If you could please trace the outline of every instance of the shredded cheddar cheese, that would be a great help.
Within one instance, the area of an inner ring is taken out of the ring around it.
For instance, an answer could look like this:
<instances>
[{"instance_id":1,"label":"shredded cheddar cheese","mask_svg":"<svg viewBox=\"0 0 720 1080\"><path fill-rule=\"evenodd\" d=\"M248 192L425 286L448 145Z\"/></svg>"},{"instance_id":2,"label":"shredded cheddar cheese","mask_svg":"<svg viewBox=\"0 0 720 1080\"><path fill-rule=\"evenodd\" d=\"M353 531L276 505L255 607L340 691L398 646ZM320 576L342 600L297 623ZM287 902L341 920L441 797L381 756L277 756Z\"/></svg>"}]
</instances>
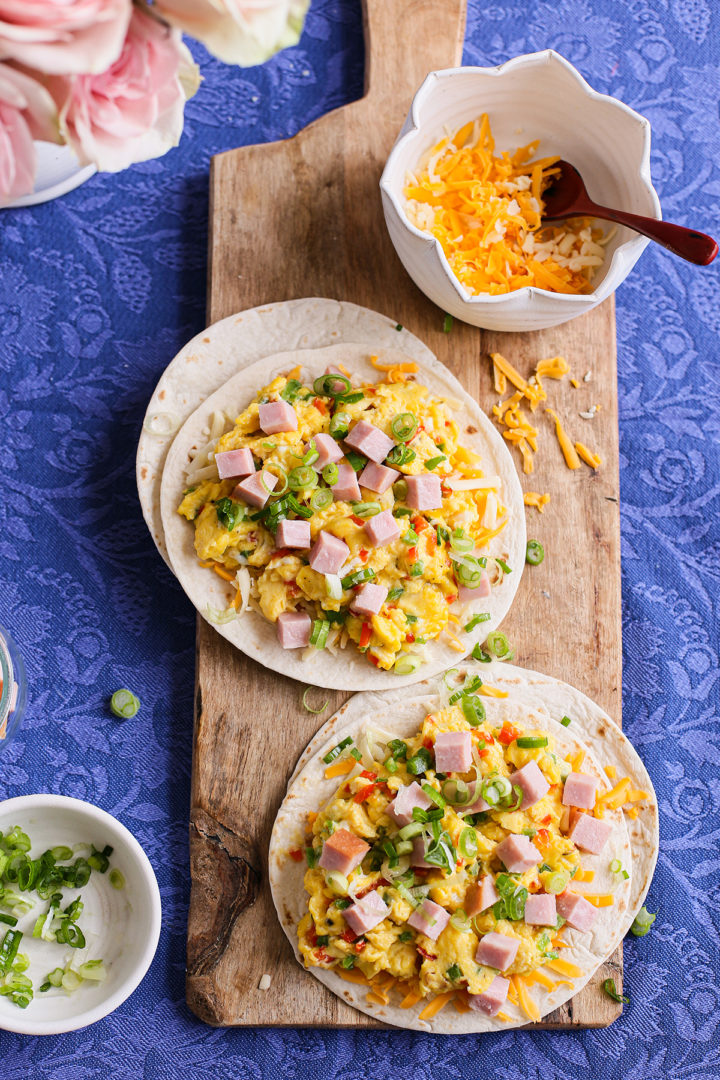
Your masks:
<instances>
[{"instance_id":1,"label":"shredded cheddar cheese","mask_svg":"<svg viewBox=\"0 0 720 1080\"><path fill-rule=\"evenodd\" d=\"M455 994L454 989L445 993L438 995L429 1002L427 1006L418 1014L418 1019L424 1020L428 1020L432 1018L452 1000Z\"/></svg>"},{"instance_id":2,"label":"shredded cheddar cheese","mask_svg":"<svg viewBox=\"0 0 720 1080\"><path fill-rule=\"evenodd\" d=\"M595 876L595 872L591 870L587 870L579 869L574 876L574 880L578 882L592 882Z\"/></svg>"},{"instance_id":3,"label":"shredded cheddar cheese","mask_svg":"<svg viewBox=\"0 0 720 1080\"><path fill-rule=\"evenodd\" d=\"M508 692L485 683L484 682L477 692L481 695L496 698L504 698L508 697Z\"/></svg>"},{"instance_id":4,"label":"shredded cheddar cheese","mask_svg":"<svg viewBox=\"0 0 720 1080\"><path fill-rule=\"evenodd\" d=\"M560 958L556 958L547 962L545 966L558 973L573 978L579 978L584 974L583 970L571 963Z\"/></svg>"},{"instance_id":5,"label":"shredded cheddar cheese","mask_svg":"<svg viewBox=\"0 0 720 1080\"><path fill-rule=\"evenodd\" d=\"M604 767L605 775L610 779L615 779L616 775L616 767L613 765L608 765Z\"/></svg>"},{"instance_id":6,"label":"shredded cheddar cheese","mask_svg":"<svg viewBox=\"0 0 720 1080\"><path fill-rule=\"evenodd\" d=\"M370 356L370 363L378 370L388 373L387 381L393 383L406 381L408 375L418 371L418 364L411 362L396 364L384 364L380 363L377 356Z\"/></svg>"},{"instance_id":7,"label":"shredded cheddar cheese","mask_svg":"<svg viewBox=\"0 0 720 1080\"><path fill-rule=\"evenodd\" d=\"M478 120L469 122L452 135L444 137L424 155L415 172L407 174L405 190L405 213L411 224L439 241L453 273L470 294L505 294L530 285L562 293L585 293L591 290L591 276L604 259L601 229L593 228L590 218L563 222L555 226L542 226L542 193L555 175L556 156L531 160L538 149L538 141L497 156L488 116L484 113Z\"/></svg>"},{"instance_id":8,"label":"shredded cheddar cheese","mask_svg":"<svg viewBox=\"0 0 720 1080\"><path fill-rule=\"evenodd\" d=\"M329 779L349 773L354 767L356 763L354 758L348 758L348 759L337 761L325 769L325 778Z\"/></svg>"},{"instance_id":9,"label":"shredded cheddar cheese","mask_svg":"<svg viewBox=\"0 0 720 1080\"><path fill-rule=\"evenodd\" d=\"M516 974L511 976L511 983L514 985L520 1007L527 1017L532 1020L538 1020L540 1017L540 1011L538 1006L534 1001L528 992L526 981L522 976Z\"/></svg>"},{"instance_id":10,"label":"shredded cheddar cheese","mask_svg":"<svg viewBox=\"0 0 720 1080\"><path fill-rule=\"evenodd\" d=\"M589 466L593 469L596 470L602 462L602 460L599 455L595 454L580 442L575 442L575 449L580 458Z\"/></svg>"},{"instance_id":11,"label":"shredded cheddar cheese","mask_svg":"<svg viewBox=\"0 0 720 1080\"><path fill-rule=\"evenodd\" d=\"M614 897L610 894L595 894L583 893L584 900L585 899L596 907L607 907L614 906Z\"/></svg>"},{"instance_id":12,"label":"shredded cheddar cheese","mask_svg":"<svg viewBox=\"0 0 720 1080\"><path fill-rule=\"evenodd\" d=\"M544 506L549 502L551 497L549 493L541 493L530 491L524 493L523 499L525 506L536 508L540 513L544 513Z\"/></svg>"}]
</instances>

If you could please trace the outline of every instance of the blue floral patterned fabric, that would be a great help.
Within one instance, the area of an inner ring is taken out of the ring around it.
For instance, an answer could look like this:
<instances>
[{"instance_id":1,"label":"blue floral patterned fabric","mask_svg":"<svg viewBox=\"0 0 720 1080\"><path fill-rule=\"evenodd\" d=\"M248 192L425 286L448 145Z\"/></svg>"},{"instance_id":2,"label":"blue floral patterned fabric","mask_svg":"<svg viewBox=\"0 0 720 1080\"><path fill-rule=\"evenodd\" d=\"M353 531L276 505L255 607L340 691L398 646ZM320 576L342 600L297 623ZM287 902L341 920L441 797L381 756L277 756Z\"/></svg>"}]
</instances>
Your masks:
<instances>
[{"instance_id":1,"label":"blue floral patterned fabric","mask_svg":"<svg viewBox=\"0 0 720 1080\"><path fill-rule=\"evenodd\" d=\"M115 1014L86 1031L39 1040L0 1032L1 1080L295 1078L427 1080L621 1077L634 1080L684 1076L704 1080L720 1077L720 785L718 583L720 576L720 265L699 272L652 245L617 296L620 382L625 727L648 763L660 800L663 847L647 906L659 915L650 935L626 945L626 988L632 1002L610 1029L579 1032L511 1032L483 1039L295 1030L212 1030L197 1021L184 1004L184 939L188 896L187 843L193 676L193 612L154 550L139 510L134 484L134 453L145 404L161 371L178 348L204 325L208 166L212 154L234 146L289 136L320 115L362 93L363 51L358 0L313 0L301 43L257 70L228 69L196 48L206 82L189 106L181 145L165 157L114 176L100 176L54 204L0 214L0 515L0 618L21 645L30 677L30 704L21 735L0 754L0 798L45 789L94 801L124 821L143 843L157 871L165 905L158 957L141 987ZM652 171L667 217L717 233L720 190L720 10L714 0L502 0L470 3L464 61L485 65L548 46L562 52L597 89L619 97L653 121ZM138 717L122 724L108 716L109 692L125 684L143 701Z\"/></svg>"}]
</instances>

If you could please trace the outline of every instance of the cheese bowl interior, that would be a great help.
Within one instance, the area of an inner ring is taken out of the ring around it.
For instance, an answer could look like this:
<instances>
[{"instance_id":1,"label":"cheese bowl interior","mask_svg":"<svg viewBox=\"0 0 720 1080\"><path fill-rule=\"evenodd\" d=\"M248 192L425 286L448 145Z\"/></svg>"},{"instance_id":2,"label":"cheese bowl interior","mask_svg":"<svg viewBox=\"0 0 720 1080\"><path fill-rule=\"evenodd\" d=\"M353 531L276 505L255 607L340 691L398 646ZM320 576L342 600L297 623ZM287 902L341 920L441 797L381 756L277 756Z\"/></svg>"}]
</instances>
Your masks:
<instances>
[{"instance_id":1,"label":"cheese bowl interior","mask_svg":"<svg viewBox=\"0 0 720 1080\"><path fill-rule=\"evenodd\" d=\"M473 296L453 275L439 242L410 223L404 212L406 174L415 170L424 153L446 133L453 132L485 111L489 116L497 152L514 149L539 138L539 156L558 155L575 164L595 202L660 219L660 202L649 177L650 122L617 100L592 90L572 65L552 50L518 57L497 68L464 67L431 72L418 91L405 124L385 166L380 185L386 222L394 245L408 273L428 297L453 316L474 325L501 330L533 330L555 325L591 309L611 294L630 271L649 241L625 227L618 227L606 248L607 256L592 280L593 293L572 296L531 286L507 294ZM604 222L606 232L613 226Z\"/></svg>"}]
</instances>

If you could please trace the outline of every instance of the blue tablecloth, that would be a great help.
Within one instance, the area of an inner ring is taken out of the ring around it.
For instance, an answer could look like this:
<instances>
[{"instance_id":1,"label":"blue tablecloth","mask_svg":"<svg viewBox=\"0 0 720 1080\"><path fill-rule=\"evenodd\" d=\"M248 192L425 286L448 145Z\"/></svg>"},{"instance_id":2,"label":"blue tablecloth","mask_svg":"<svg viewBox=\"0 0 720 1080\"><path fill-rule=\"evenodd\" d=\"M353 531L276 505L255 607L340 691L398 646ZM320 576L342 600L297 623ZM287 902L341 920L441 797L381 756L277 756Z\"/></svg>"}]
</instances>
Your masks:
<instances>
[{"instance_id":1,"label":"blue tablecloth","mask_svg":"<svg viewBox=\"0 0 720 1080\"><path fill-rule=\"evenodd\" d=\"M187 826L192 713L194 612L154 550L137 505L133 458L143 411L160 372L178 348L204 325L208 166L212 154L231 147L289 136L326 111L361 94L363 51L358 0L313 0L301 43L257 70L229 69L195 48L206 81L188 107L182 144L166 156L115 176L99 176L55 204L0 214L1 620L18 640L28 666L31 700L22 734L0 757L0 798L46 790L91 800L120 818L142 841L156 869L165 905L158 957L142 985L116 1013L86 1031L40 1040L0 1033L0 1075L4 1080L126 1078L145 1080L296 1077L437 1080L534 1077L717 1078L720 1074L719 889L718 582L720 575L720 461L719 268L697 271L652 245L617 296L620 382L625 728L648 763L660 800L663 846L647 906L659 915L650 935L626 945L626 988L632 1003L610 1029L569 1034L511 1032L484 1039L291 1030L223 1031L204 1027L185 1007L183 989L188 878ZM652 171L667 217L717 233L720 186L720 12L712 0L529 0L470 5L464 61L485 66L550 45L571 60L597 89L617 96L652 119ZM143 706L135 720L119 723L107 714L107 695L123 684L137 691Z\"/></svg>"}]
</instances>

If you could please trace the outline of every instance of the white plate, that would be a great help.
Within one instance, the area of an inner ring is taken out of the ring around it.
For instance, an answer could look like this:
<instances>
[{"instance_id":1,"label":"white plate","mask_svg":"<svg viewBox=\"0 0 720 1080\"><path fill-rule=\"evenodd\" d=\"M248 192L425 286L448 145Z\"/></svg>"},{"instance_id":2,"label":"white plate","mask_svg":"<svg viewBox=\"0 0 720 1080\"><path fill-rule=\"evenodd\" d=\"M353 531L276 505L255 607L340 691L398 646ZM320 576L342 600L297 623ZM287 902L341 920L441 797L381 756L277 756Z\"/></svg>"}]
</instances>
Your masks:
<instances>
[{"instance_id":1,"label":"white plate","mask_svg":"<svg viewBox=\"0 0 720 1080\"><path fill-rule=\"evenodd\" d=\"M37 141L35 145L37 158L37 165L34 191L7 204L3 208L16 208L32 206L55 199L75 189L95 174L97 170L95 165L82 166L70 146Z\"/></svg>"}]
</instances>

